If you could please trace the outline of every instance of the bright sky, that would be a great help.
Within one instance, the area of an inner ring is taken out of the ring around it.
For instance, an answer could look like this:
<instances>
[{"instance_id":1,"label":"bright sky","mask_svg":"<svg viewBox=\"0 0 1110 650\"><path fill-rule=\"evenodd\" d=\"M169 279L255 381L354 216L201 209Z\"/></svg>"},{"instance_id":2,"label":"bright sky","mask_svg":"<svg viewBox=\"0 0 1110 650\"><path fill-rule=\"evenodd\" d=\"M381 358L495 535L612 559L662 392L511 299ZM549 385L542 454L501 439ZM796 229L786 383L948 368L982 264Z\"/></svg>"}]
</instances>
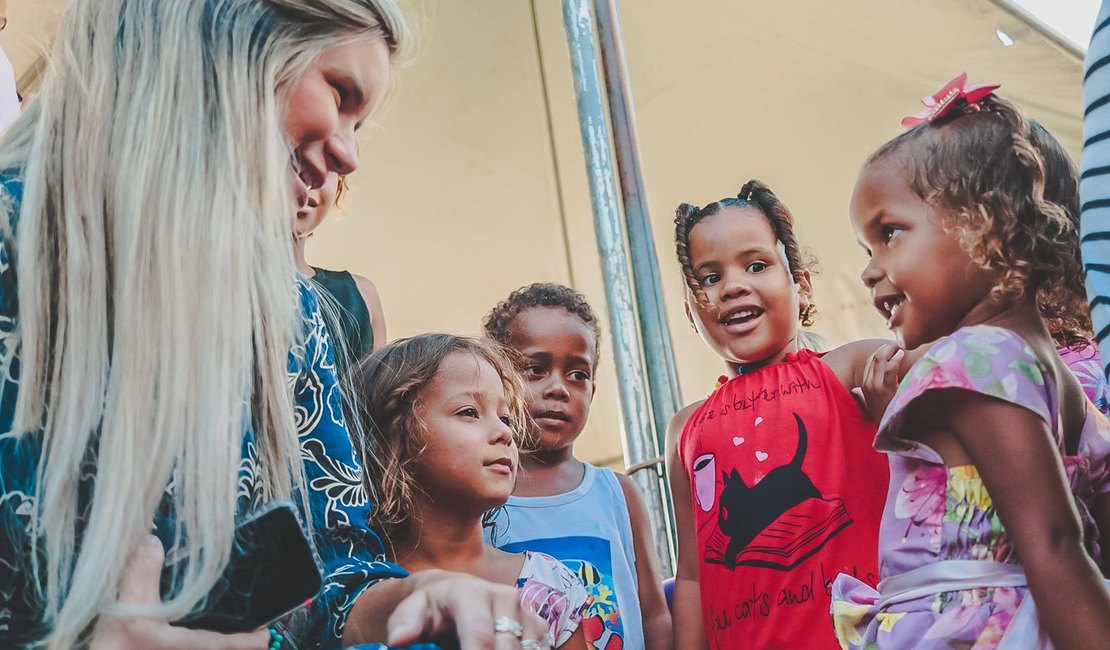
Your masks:
<instances>
[{"instance_id":1,"label":"bright sky","mask_svg":"<svg viewBox=\"0 0 1110 650\"><path fill-rule=\"evenodd\" d=\"M1012 0L1015 4L1019 5L1085 51L1088 45L1101 2L1101 0Z\"/></svg>"}]
</instances>

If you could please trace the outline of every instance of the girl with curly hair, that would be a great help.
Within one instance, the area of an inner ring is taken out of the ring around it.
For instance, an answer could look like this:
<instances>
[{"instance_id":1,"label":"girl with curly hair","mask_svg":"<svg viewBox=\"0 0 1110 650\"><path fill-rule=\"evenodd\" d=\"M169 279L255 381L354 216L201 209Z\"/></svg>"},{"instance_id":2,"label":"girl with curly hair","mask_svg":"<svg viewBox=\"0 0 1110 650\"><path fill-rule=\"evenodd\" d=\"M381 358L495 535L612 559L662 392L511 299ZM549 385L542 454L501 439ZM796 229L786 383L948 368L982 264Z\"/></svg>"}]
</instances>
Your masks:
<instances>
[{"instance_id":1,"label":"girl with curly hair","mask_svg":"<svg viewBox=\"0 0 1110 650\"><path fill-rule=\"evenodd\" d=\"M582 650L587 648L580 621L590 599L577 576L557 560L540 552L508 553L486 544L483 533L497 509L505 505L515 485L520 462L519 439L527 430L528 416L517 372L500 347L490 342L445 334L425 334L390 344L360 362L352 371L351 383L362 433L360 442L369 490L379 498L370 522L383 531L399 562L416 575L429 571L442 570L474 575L490 582L517 586L521 605L548 622L546 639L522 639L521 648L555 647Z\"/></svg>"},{"instance_id":2,"label":"girl with curly hair","mask_svg":"<svg viewBox=\"0 0 1110 650\"><path fill-rule=\"evenodd\" d=\"M878 591L845 574L833 583L833 620L844 648L1042 647L1045 633L1055 647L1089 647L1093 639L1110 637L1110 597L1097 565L1108 566L1099 550L1097 531L1110 522L1110 423L1098 412L1060 356L1039 309L1042 296L1078 303L1083 296L1075 224L1064 206L1046 199L1046 166L1034 127L1013 104L992 94L993 87L964 88L960 76L937 95L938 103L910 130L879 148L863 166L851 203L851 222L870 259L862 275L877 308L904 348L935 342L902 381L880 424L875 447L889 455L891 480L880 536L880 583Z\"/></svg>"},{"instance_id":3,"label":"girl with curly hair","mask_svg":"<svg viewBox=\"0 0 1110 650\"><path fill-rule=\"evenodd\" d=\"M676 211L676 253L687 286L685 310L694 328L730 369L712 395L681 410L672 420L667 439L667 458L679 545L674 601L674 636L677 647L750 648L836 648L835 639L828 628L811 624L825 617L830 603L825 586L838 571L853 572L868 581L877 579L877 539L884 498L874 487L887 483L886 462L870 448L876 419L855 400L852 393L873 378L898 374L910 356L879 340L858 341L818 354L799 340L815 314L809 265L800 249L791 212L767 186L753 179L736 196L701 207L682 203Z\"/></svg>"}]
</instances>

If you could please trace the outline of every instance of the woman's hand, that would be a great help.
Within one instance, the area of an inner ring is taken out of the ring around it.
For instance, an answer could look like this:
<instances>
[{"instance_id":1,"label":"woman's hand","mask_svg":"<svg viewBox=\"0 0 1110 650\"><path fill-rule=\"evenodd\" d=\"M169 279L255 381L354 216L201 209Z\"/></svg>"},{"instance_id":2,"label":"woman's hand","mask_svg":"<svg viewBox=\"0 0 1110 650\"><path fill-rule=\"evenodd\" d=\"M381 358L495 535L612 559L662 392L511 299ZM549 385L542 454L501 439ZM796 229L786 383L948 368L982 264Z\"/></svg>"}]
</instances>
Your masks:
<instances>
[{"instance_id":1,"label":"woman's hand","mask_svg":"<svg viewBox=\"0 0 1110 650\"><path fill-rule=\"evenodd\" d=\"M265 630L241 634L223 634L171 626L165 621L147 618L126 619L101 616L94 629L90 650L128 650L132 649L155 650L264 650L269 646L269 634ZM160 541L155 536L149 536L130 554L127 567L120 584L118 599L120 604L152 605L160 602L160 576L164 558L164 550Z\"/></svg>"},{"instance_id":2,"label":"woman's hand","mask_svg":"<svg viewBox=\"0 0 1110 650\"><path fill-rule=\"evenodd\" d=\"M357 601L348 620L344 636L344 644L376 642L399 646L436 639L454 633L462 650L494 649L501 650L520 650L523 641L540 642L530 647L550 647L542 642L549 629L546 622L523 607L517 590L514 586L496 584L465 574L436 570L428 570L415 573L407 578L384 581L368 589ZM520 623L521 635L495 630L496 622L503 619Z\"/></svg>"}]
</instances>

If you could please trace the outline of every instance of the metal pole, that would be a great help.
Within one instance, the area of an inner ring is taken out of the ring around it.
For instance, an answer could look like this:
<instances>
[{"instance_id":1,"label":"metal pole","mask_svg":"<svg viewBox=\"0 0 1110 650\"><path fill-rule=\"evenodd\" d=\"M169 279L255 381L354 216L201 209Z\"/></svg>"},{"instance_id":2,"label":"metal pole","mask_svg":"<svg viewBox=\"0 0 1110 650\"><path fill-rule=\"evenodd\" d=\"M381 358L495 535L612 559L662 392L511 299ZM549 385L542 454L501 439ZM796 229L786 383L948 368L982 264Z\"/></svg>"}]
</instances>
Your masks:
<instances>
[{"instance_id":1,"label":"metal pole","mask_svg":"<svg viewBox=\"0 0 1110 650\"><path fill-rule=\"evenodd\" d=\"M602 89L596 65L592 17L587 0L563 0L563 14L572 64L576 99L594 216L595 228L606 293L622 409L626 455L629 465L649 460L658 455L650 420L651 411L644 379L644 367L641 344L635 318L625 245L625 238L615 186ZM634 476L649 506L654 535L665 571L670 571L672 553L665 512L666 498L656 474L641 472Z\"/></svg>"},{"instance_id":2,"label":"metal pole","mask_svg":"<svg viewBox=\"0 0 1110 650\"><path fill-rule=\"evenodd\" d=\"M665 449L665 438L670 419L682 406L682 402L659 274L659 268L638 151L635 118L617 0L594 0L594 9L597 18L601 57L608 96L616 159L628 232L632 273L641 332L643 340L648 384L655 425L656 446L660 450ZM660 478L666 486L666 474L656 467ZM668 519L673 530L673 513L668 506Z\"/></svg>"}]
</instances>

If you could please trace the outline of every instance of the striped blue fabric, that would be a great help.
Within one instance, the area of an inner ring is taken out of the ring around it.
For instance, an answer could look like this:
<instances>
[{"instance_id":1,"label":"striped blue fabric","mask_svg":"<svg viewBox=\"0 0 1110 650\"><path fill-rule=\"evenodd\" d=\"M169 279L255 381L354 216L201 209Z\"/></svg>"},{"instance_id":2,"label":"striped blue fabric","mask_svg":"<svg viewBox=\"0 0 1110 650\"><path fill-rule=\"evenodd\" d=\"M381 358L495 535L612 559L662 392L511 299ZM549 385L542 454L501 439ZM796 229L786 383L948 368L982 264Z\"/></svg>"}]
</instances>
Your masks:
<instances>
[{"instance_id":1,"label":"striped blue fabric","mask_svg":"<svg viewBox=\"0 0 1110 650\"><path fill-rule=\"evenodd\" d=\"M1081 202L1081 239L1087 290L1091 305L1094 328L1104 364L1110 364L1110 0L1103 0L1086 58L1083 91L1084 117L1084 147L1082 156L1080 188ZM1110 365L1104 365L1104 372L1110 371Z\"/></svg>"}]
</instances>

